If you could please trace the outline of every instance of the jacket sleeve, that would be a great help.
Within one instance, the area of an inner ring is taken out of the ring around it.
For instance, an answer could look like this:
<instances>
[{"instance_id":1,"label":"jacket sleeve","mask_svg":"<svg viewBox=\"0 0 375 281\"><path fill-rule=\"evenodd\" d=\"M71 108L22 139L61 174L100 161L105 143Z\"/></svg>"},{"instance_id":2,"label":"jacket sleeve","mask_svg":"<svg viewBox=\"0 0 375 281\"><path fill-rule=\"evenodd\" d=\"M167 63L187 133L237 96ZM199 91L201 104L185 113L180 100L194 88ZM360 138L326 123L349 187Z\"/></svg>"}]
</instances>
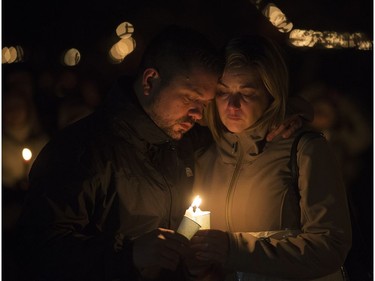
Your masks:
<instances>
[{"instance_id":1,"label":"jacket sleeve","mask_svg":"<svg viewBox=\"0 0 375 281\"><path fill-rule=\"evenodd\" d=\"M277 239L271 237L263 238L257 238L249 233L242 232L238 233L229 233L230 241L230 252L227 264L228 268L235 268L241 271L270 275L298 280L317 278L337 271L344 262L351 245L351 225L345 189L333 152L328 143L322 138L317 138L310 140L303 138L300 143L298 152L300 201L301 234L296 236Z\"/></svg>"},{"instance_id":2,"label":"jacket sleeve","mask_svg":"<svg viewBox=\"0 0 375 281\"><path fill-rule=\"evenodd\" d=\"M18 227L19 254L22 267L29 281L33 275L36 280L118 280L122 276L127 276L128 280L135 280L135 271L132 260L132 243L124 240L121 248L115 249L113 235L108 234L114 232L105 231L105 223L114 209L116 194L115 188L111 184L111 170L109 166L90 177L87 171L87 164L82 158L81 150L61 152L55 154L56 147L52 148L48 146L38 157L32 170L30 178L31 188Z\"/></svg>"}]
</instances>

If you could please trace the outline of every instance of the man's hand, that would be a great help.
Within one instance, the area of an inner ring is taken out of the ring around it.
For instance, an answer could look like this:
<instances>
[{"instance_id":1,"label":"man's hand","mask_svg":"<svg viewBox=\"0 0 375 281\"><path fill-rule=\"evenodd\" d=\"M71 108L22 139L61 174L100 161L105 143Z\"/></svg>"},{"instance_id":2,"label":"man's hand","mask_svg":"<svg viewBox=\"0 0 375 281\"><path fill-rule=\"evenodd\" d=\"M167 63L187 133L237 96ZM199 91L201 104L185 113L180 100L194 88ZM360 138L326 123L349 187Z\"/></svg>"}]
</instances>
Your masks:
<instances>
[{"instance_id":1,"label":"man's hand","mask_svg":"<svg viewBox=\"0 0 375 281\"><path fill-rule=\"evenodd\" d=\"M276 136L280 135L284 138L288 138L297 130L302 127L303 121L301 117L297 114L295 114L286 118L282 124L279 127L275 128L270 132L268 134L266 138L267 141L272 141Z\"/></svg>"},{"instance_id":2,"label":"man's hand","mask_svg":"<svg viewBox=\"0 0 375 281\"><path fill-rule=\"evenodd\" d=\"M195 235L190 241L191 245L191 249L195 252L195 256L197 260L215 263L219 263L224 264L227 259L229 252L229 239L227 233L219 230L199 230Z\"/></svg>"},{"instance_id":3,"label":"man's hand","mask_svg":"<svg viewBox=\"0 0 375 281\"><path fill-rule=\"evenodd\" d=\"M193 258L193 260L186 261L185 263L187 271L188 271L187 280L202 281L221 281L225 279L225 274L222 265L216 263L216 264L199 261L197 259Z\"/></svg>"},{"instance_id":4,"label":"man's hand","mask_svg":"<svg viewBox=\"0 0 375 281\"><path fill-rule=\"evenodd\" d=\"M158 228L135 239L133 247L133 257L134 265L141 271L148 268L162 268L174 271L178 265L181 257L185 257L188 251L189 240L183 236L168 229Z\"/></svg>"}]
</instances>

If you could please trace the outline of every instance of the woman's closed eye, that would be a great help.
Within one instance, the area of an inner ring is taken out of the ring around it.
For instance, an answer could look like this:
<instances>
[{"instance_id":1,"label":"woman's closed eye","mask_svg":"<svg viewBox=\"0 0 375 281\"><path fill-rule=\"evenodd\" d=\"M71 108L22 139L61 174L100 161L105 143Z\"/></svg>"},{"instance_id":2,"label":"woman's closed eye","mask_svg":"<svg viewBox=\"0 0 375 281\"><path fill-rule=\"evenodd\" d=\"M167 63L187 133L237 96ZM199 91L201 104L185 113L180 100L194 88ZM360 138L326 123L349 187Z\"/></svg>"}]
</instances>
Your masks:
<instances>
[{"instance_id":1,"label":"woman's closed eye","mask_svg":"<svg viewBox=\"0 0 375 281\"><path fill-rule=\"evenodd\" d=\"M247 102L249 102L255 100L258 96L254 91L253 93L241 94L242 99Z\"/></svg>"},{"instance_id":2,"label":"woman's closed eye","mask_svg":"<svg viewBox=\"0 0 375 281\"><path fill-rule=\"evenodd\" d=\"M218 91L216 95L216 97L221 99L225 100L229 98L230 94L222 91Z\"/></svg>"},{"instance_id":3,"label":"woman's closed eye","mask_svg":"<svg viewBox=\"0 0 375 281\"><path fill-rule=\"evenodd\" d=\"M250 102L256 99L257 98L257 94L255 92L247 93L236 93L234 94L226 92L220 91L218 92L217 93L217 98L219 98L223 100L227 100L231 98L236 98L234 97L240 98L244 101L246 102Z\"/></svg>"}]
</instances>

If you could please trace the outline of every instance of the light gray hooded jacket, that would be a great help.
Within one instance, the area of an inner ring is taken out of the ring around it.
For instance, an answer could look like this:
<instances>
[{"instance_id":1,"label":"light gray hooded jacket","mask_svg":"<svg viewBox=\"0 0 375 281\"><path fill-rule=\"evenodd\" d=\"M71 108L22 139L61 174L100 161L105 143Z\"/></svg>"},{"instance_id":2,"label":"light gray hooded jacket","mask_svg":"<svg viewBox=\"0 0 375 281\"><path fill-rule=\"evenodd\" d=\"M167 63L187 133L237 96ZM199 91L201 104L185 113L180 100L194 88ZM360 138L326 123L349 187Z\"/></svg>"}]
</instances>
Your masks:
<instances>
[{"instance_id":1,"label":"light gray hooded jacket","mask_svg":"<svg viewBox=\"0 0 375 281\"><path fill-rule=\"evenodd\" d=\"M291 147L295 137L284 139L280 137L270 142L265 142L266 130L251 130L238 135L227 132L219 142L210 146L204 153L198 155L194 191L203 198L202 209L211 211L211 229L218 229L229 232L230 250L225 268L231 272L225 280L314 280L326 276L324 280L341 280L334 277L344 262L351 245L351 226L345 188L335 157L330 146L323 137L310 139L306 134L299 142L297 158L299 169L299 197L295 192L291 182L291 172L289 164ZM243 279L234 279L234 272L244 272Z\"/></svg>"}]
</instances>

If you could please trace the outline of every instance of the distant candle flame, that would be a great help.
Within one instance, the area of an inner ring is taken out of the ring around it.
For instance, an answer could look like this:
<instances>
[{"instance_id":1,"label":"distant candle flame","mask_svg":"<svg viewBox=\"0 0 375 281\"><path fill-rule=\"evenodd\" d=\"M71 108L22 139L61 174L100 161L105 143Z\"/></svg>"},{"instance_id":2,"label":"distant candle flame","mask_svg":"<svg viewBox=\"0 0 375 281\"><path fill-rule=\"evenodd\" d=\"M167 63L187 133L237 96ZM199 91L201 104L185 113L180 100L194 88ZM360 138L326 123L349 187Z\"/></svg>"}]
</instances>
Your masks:
<instances>
[{"instance_id":1,"label":"distant candle flame","mask_svg":"<svg viewBox=\"0 0 375 281\"><path fill-rule=\"evenodd\" d=\"M22 156L25 161L29 161L32 157L32 153L30 149L26 148L25 147L22 151Z\"/></svg>"}]
</instances>

